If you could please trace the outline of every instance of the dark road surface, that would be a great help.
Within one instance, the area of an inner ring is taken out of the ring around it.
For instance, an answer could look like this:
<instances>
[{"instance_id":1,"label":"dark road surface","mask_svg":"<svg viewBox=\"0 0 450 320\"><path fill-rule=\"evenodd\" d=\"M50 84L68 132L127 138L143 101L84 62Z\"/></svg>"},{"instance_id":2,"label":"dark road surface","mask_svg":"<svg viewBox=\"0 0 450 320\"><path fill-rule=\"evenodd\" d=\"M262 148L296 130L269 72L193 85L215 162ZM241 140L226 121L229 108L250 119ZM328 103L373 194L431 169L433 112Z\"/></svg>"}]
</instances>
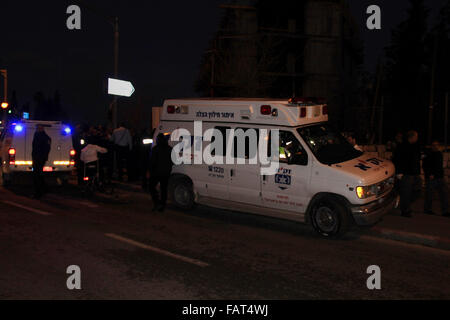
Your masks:
<instances>
[{"instance_id":1,"label":"dark road surface","mask_svg":"<svg viewBox=\"0 0 450 320\"><path fill-rule=\"evenodd\" d=\"M446 251L377 238L365 234L364 230L354 232L343 240L325 240L315 235L308 226L272 219L202 207L188 213L169 207L165 213L151 213L151 200L144 194L120 191L118 199L108 198L84 199L73 186L53 188L52 193L39 201L30 199L31 190L24 185L11 189L0 188L0 299L430 299L450 299L450 251ZM81 269L82 290L69 291L66 286L66 268L77 264ZM366 281L369 276L366 272L369 265L378 265L381 269L381 291L367 290Z\"/></svg>"}]
</instances>

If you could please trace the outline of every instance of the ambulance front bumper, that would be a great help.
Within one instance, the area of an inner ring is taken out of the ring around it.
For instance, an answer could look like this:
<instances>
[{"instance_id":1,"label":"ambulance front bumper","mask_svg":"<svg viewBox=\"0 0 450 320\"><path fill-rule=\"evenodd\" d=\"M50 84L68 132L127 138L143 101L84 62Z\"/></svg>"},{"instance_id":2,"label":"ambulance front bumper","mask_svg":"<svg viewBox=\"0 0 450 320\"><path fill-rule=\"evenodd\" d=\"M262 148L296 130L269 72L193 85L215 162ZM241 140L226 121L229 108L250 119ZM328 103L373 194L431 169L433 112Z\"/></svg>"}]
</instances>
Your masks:
<instances>
[{"instance_id":1,"label":"ambulance front bumper","mask_svg":"<svg viewBox=\"0 0 450 320\"><path fill-rule=\"evenodd\" d=\"M381 220L383 216L389 213L394 207L396 196L395 192L392 191L383 197L373 202L366 205L360 206L353 206L350 208L355 221L357 225L362 226L369 226L373 225L377 223Z\"/></svg>"}]
</instances>

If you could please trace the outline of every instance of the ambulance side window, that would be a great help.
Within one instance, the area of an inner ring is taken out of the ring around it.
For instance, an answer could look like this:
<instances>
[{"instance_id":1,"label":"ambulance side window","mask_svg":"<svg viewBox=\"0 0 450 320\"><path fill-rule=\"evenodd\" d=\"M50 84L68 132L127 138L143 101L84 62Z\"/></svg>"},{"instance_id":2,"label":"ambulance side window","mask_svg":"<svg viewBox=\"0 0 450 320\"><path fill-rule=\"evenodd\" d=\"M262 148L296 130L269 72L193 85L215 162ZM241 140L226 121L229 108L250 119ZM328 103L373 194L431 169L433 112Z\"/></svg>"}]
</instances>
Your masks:
<instances>
[{"instance_id":1,"label":"ambulance side window","mask_svg":"<svg viewBox=\"0 0 450 320\"><path fill-rule=\"evenodd\" d=\"M191 136L191 150L193 151L197 151L201 150L203 141L203 137L197 137Z\"/></svg>"},{"instance_id":2,"label":"ambulance side window","mask_svg":"<svg viewBox=\"0 0 450 320\"><path fill-rule=\"evenodd\" d=\"M238 146L237 148L238 140L236 134L237 129L238 130L242 130L244 132L245 138L245 151L244 158L247 159L252 159L256 157L257 155L257 148L259 141L259 131L258 129L250 128L236 128L235 131L234 143L233 144L234 158L242 158L238 153ZM253 140L256 136L256 143L250 143L250 137L251 135Z\"/></svg>"},{"instance_id":3,"label":"ambulance side window","mask_svg":"<svg viewBox=\"0 0 450 320\"><path fill-rule=\"evenodd\" d=\"M226 131L232 129L229 127L214 127L221 132L223 139L223 147L221 151L217 153L217 156L225 156L226 154L226 148L227 144L226 139L227 135L225 134L228 132ZM216 154L216 150L213 150L212 152L212 156L215 156ZM212 144L215 140L215 137L212 138Z\"/></svg>"}]
</instances>

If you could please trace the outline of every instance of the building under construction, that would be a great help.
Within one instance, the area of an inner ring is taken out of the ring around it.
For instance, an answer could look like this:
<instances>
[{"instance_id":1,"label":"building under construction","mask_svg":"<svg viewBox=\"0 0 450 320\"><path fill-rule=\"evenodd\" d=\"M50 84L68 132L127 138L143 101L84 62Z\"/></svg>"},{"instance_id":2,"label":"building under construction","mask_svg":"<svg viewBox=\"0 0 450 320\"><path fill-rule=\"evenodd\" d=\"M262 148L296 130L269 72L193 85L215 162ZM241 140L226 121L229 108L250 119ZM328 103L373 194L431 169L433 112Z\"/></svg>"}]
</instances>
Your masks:
<instances>
[{"instance_id":1,"label":"building under construction","mask_svg":"<svg viewBox=\"0 0 450 320\"><path fill-rule=\"evenodd\" d=\"M341 108L358 104L357 88L359 76L359 67L362 62L362 47L356 24L345 1L341 0L235 0L222 4L224 14L218 30L211 42L209 50L205 53L196 87L199 93L204 96L227 97L259 97L286 98L294 96L310 96L326 98L335 114L344 115Z\"/></svg>"}]
</instances>

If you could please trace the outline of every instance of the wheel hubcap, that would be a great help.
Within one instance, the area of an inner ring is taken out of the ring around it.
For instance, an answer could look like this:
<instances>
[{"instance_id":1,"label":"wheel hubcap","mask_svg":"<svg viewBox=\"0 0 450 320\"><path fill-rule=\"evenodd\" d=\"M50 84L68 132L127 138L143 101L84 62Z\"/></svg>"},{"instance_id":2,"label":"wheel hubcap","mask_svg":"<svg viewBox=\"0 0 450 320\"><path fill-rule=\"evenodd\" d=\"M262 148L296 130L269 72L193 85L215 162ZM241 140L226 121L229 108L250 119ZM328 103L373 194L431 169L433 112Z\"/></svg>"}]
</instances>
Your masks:
<instances>
[{"instance_id":1,"label":"wheel hubcap","mask_svg":"<svg viewBox=\"0 0 450 320\"><path fill-rule=\"evenodd\" d=\"M189 190L185 187L183 186L177 186L175 190L175 198L176 202L184 206L189 204L190 194Z\"/></svg>"},{"instance_id":2,"label":"wheel hubcap","mask_svg":"<svg viewBox=\"0 0 450 320\"><path fill-rule=\"evenodd\" d=\"M316 223L320 230L321 230L328 233L334 231L336 227L337 223L335 216L330 208L326 207L320 207L317 211L315 218Z\"/></svg>"}]
</instances>

